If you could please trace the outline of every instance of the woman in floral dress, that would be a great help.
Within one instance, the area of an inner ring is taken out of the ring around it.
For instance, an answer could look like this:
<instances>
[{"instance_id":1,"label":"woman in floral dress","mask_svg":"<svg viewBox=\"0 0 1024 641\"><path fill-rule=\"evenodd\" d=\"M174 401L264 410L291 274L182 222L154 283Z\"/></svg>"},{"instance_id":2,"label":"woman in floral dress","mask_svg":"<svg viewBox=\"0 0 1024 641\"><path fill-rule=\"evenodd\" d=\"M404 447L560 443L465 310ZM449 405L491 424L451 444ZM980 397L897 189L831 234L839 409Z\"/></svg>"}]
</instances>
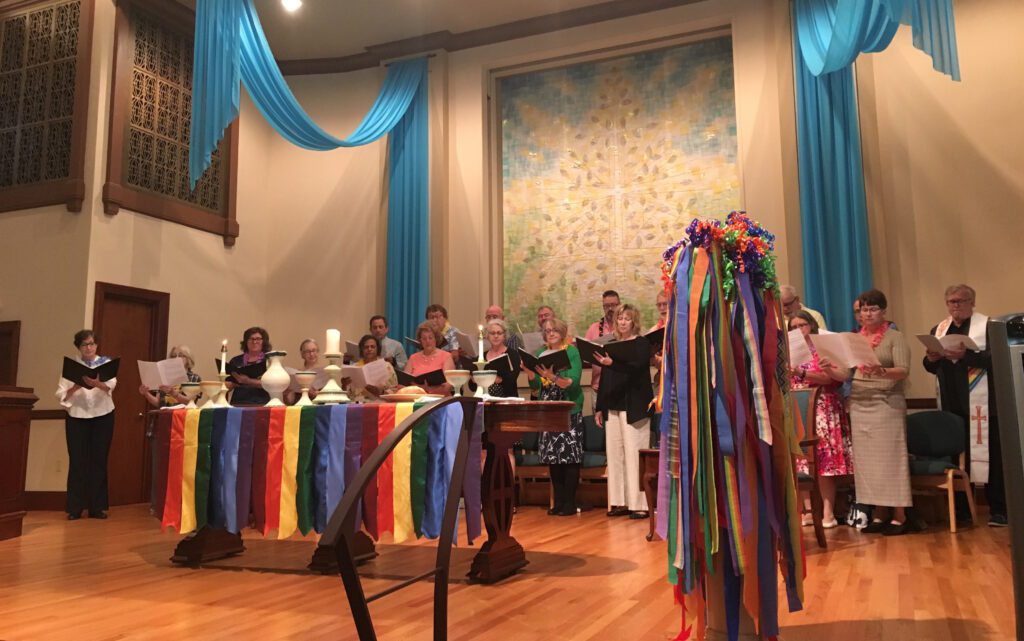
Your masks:
<instances>
[{"instance_id":1,"label":"woman in floral dress","mask_svg":"<svg viewBox=\"0 0 1024 641\"><path fill-rule=\"evenodd\" d=\"M853 475L852 440L850 426L840 391L848 376L848 372L819 357L810 342L808 335L818 333L818 324L807 312L799 311L789 321L789 330L800 329L811 347L812 359L794 368L792 372L792 384L794 389L817 388L813 413L815 434L819 440L816 446L819 484L823 500L823 528L834 528L838 523L834 515L834 504L836 492L836 476ZM801 457L797 462L798 472L808 473L807 461ZM810 524L809 513L804 516L804 525ZM805 509L809 511L809 499L805 499Z\"/></svg>"}]
</instances>

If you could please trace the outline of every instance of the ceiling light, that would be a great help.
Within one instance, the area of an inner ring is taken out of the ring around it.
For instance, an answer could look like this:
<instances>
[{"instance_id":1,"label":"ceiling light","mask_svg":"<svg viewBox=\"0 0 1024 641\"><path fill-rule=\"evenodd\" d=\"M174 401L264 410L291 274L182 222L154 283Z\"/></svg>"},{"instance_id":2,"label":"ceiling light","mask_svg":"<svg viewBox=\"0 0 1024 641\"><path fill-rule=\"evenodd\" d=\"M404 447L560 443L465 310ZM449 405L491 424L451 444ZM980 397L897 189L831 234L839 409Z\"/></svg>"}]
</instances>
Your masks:
<instances>
[{"instance_id":1,"label":"ceiling light","mask_svg":"<svg viewBox=\"0 0 1024 641\"><path fill-rule=\"evenodd\" d=\"M294 12L302 6L302 0L282 0L282 4L285 9L290 12Z\"/></svg>"}]
</instances>

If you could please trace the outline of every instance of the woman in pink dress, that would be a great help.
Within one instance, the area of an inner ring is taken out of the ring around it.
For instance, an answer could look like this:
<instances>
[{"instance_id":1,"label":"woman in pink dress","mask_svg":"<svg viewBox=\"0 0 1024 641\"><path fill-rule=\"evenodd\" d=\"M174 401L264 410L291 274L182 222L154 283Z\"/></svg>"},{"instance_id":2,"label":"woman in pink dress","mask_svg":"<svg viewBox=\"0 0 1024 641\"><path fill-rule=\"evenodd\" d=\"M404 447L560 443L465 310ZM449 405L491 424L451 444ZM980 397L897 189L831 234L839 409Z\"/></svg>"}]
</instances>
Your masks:
<instances>
[{"instance_id":1,"label":"woman in pink dress","mask_svg":"<svg viewBox=\"0 0 1024 641\"><path fill-rule=\"evenodd\" d=\"M814 318L804 311L799 311L789 321L789 330L801 329L811 349L812 359L792 369L792 385L794 389L817 388L814 411L814 428L818 441L816 445L820 488L823 500L823 527L834 528L838 523L834 515L834 503L836 492L836 476L853 475L852 441L849 421L840 391L850 373L824 359L820 359L810 342L809 335L818 333L818 325ZM808 473L807 460L800 458L797 462L798 472ZM804 517L804 525L810 524L809 513ZM809 499L805 499L805 509L809 511Z\"/></svg>"},{"instance_id":2,"label":"woman in pink dress","mask_svg":"<svg viewBox=\"0 0 1024 641\"><path fill-rule=\"evenodd\" d=\"M452 356L449 352L438 349L437 345L441 342L441 334L433 322L425 321L418 326L416 332L416 338L420 343L423 350L410 356L404 371L414 377L440 369L446 371L455 369ZM451 395L454 388L447 382L437 386L423 386L425 391L430 394Z\"/></svg>"}]
</instances>

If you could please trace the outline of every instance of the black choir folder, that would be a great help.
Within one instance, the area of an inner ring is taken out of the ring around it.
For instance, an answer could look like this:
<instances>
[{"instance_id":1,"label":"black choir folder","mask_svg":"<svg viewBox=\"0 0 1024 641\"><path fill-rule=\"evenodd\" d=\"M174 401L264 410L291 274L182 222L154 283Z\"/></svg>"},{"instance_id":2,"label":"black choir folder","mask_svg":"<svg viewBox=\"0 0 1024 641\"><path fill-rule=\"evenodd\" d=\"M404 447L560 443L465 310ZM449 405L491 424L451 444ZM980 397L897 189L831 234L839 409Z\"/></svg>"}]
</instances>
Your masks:
<instances>
[{"instance_id":1,"label":"black choir folder","mask_svg":"<svg viewBox=\"0 0 1024 641\"><path fill-rule=\"evenodd\" d=\"M91 368L68 357L64 357L62 371L62 377L84 388L92 388L82 378L87 377L96 378L101 381L105 382L117 376L120 359L116 358L94 368Z\"/></svg>"},{"instance_id":2,"label":"black choir folder","mask_svg":"<svg viewBox=\"0 0 1024 641\"><path fill-rule=\"evenodd\" d=\"M238 373L253 379L260 379L266 371L267 367L266 360L244 366L233 366L230 361L226 365L226 371L232 381L238 383L233 374ZM221 359L215 359L218 373L220 372L221 364Z\"/></svg>"},{"instance_id":3,"label":"black choir folder","mask_svg":"<svg viewBox=\"0 0 1024 641\"><path fill-rule=\"evenodd\" d=\"M562 349L556 350L549 350L538 357L531 354L520 347L519 353L523 363L528 370L535 371L538 366L542 366L550 368L556 372L565 370L571 367L567 351Z\"/></svg>"},{"instance_id":4,"label":"black choir folder","mask_svg":"<svg viewBox=\"0 0 1024 641\"><path fill-rule=\"evenodd\" d=\"M597 365L601 365L596 359L595 354L605 354L614 360L627 361L636 360L637 345L644 343L644 349L649 350L649 343L645 340L640 342L639 338L620 341L613 341L602 345L583 339L577 338L576 344L583 361Z\"/></svg>"},{"instance_id":5,"label":"black choir folder","mask_svg":"<svg viewBox=\"0 0 1024 641\"><path fill-rule=\"evenodd\" d=\"M501 356L486 363L485 370L490 370L498 372L498 375L504 380L515 375L513 371L513 366L512 361L508 353L506 353Z\"/></svg>"},{"instance_id":6,"label":"black choir folder","mask_svg":"<svg viewBox=\"0 0 1024 641\"><path fill-rule=\"evenodd\" d=\"M650 331L643 335L647 339L651 346L652 353L657 353L663 350L665 335L665 327L661 327Z\"/></svg>"},{"instance_id":7,"label":"black choir folder","mask_svg":"<svg viewBox=\"0 0 1024 641\"><path fill-rule=\"evenodd\" d=\"M444 384L446 381L444 370L438 369L420 375L414 376L400 370L396 372L398 381L401 385L406 386L414 385L419 386L427 385L428 386L438 386Z\"/></svg>"}]
</instances>

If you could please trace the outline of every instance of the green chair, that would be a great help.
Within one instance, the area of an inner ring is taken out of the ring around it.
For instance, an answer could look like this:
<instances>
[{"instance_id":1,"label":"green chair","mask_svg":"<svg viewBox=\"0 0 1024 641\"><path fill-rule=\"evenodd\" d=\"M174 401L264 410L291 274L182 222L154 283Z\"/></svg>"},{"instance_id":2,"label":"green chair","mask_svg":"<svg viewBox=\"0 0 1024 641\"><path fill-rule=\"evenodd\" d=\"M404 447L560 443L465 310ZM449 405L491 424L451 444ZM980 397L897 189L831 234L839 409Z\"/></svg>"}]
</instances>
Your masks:
<instances>
[{"instance_id":1,"label":"green chair","mask_svg":"<svg viewBox=\"0 0 1024 641\"><path fill-rule=\"evenodd\" d=\"M949 412L937 410L911 413L907 418L907 444L910 462L911 485L913 489L945 492L947 496L950 528L951 533L956 533L955 494L957 490L963 491L967 496L972 522L977 523L977 518L971 482L965 468L965 454L966 428L962 418Z\"/></svg>"}]
</instances>

